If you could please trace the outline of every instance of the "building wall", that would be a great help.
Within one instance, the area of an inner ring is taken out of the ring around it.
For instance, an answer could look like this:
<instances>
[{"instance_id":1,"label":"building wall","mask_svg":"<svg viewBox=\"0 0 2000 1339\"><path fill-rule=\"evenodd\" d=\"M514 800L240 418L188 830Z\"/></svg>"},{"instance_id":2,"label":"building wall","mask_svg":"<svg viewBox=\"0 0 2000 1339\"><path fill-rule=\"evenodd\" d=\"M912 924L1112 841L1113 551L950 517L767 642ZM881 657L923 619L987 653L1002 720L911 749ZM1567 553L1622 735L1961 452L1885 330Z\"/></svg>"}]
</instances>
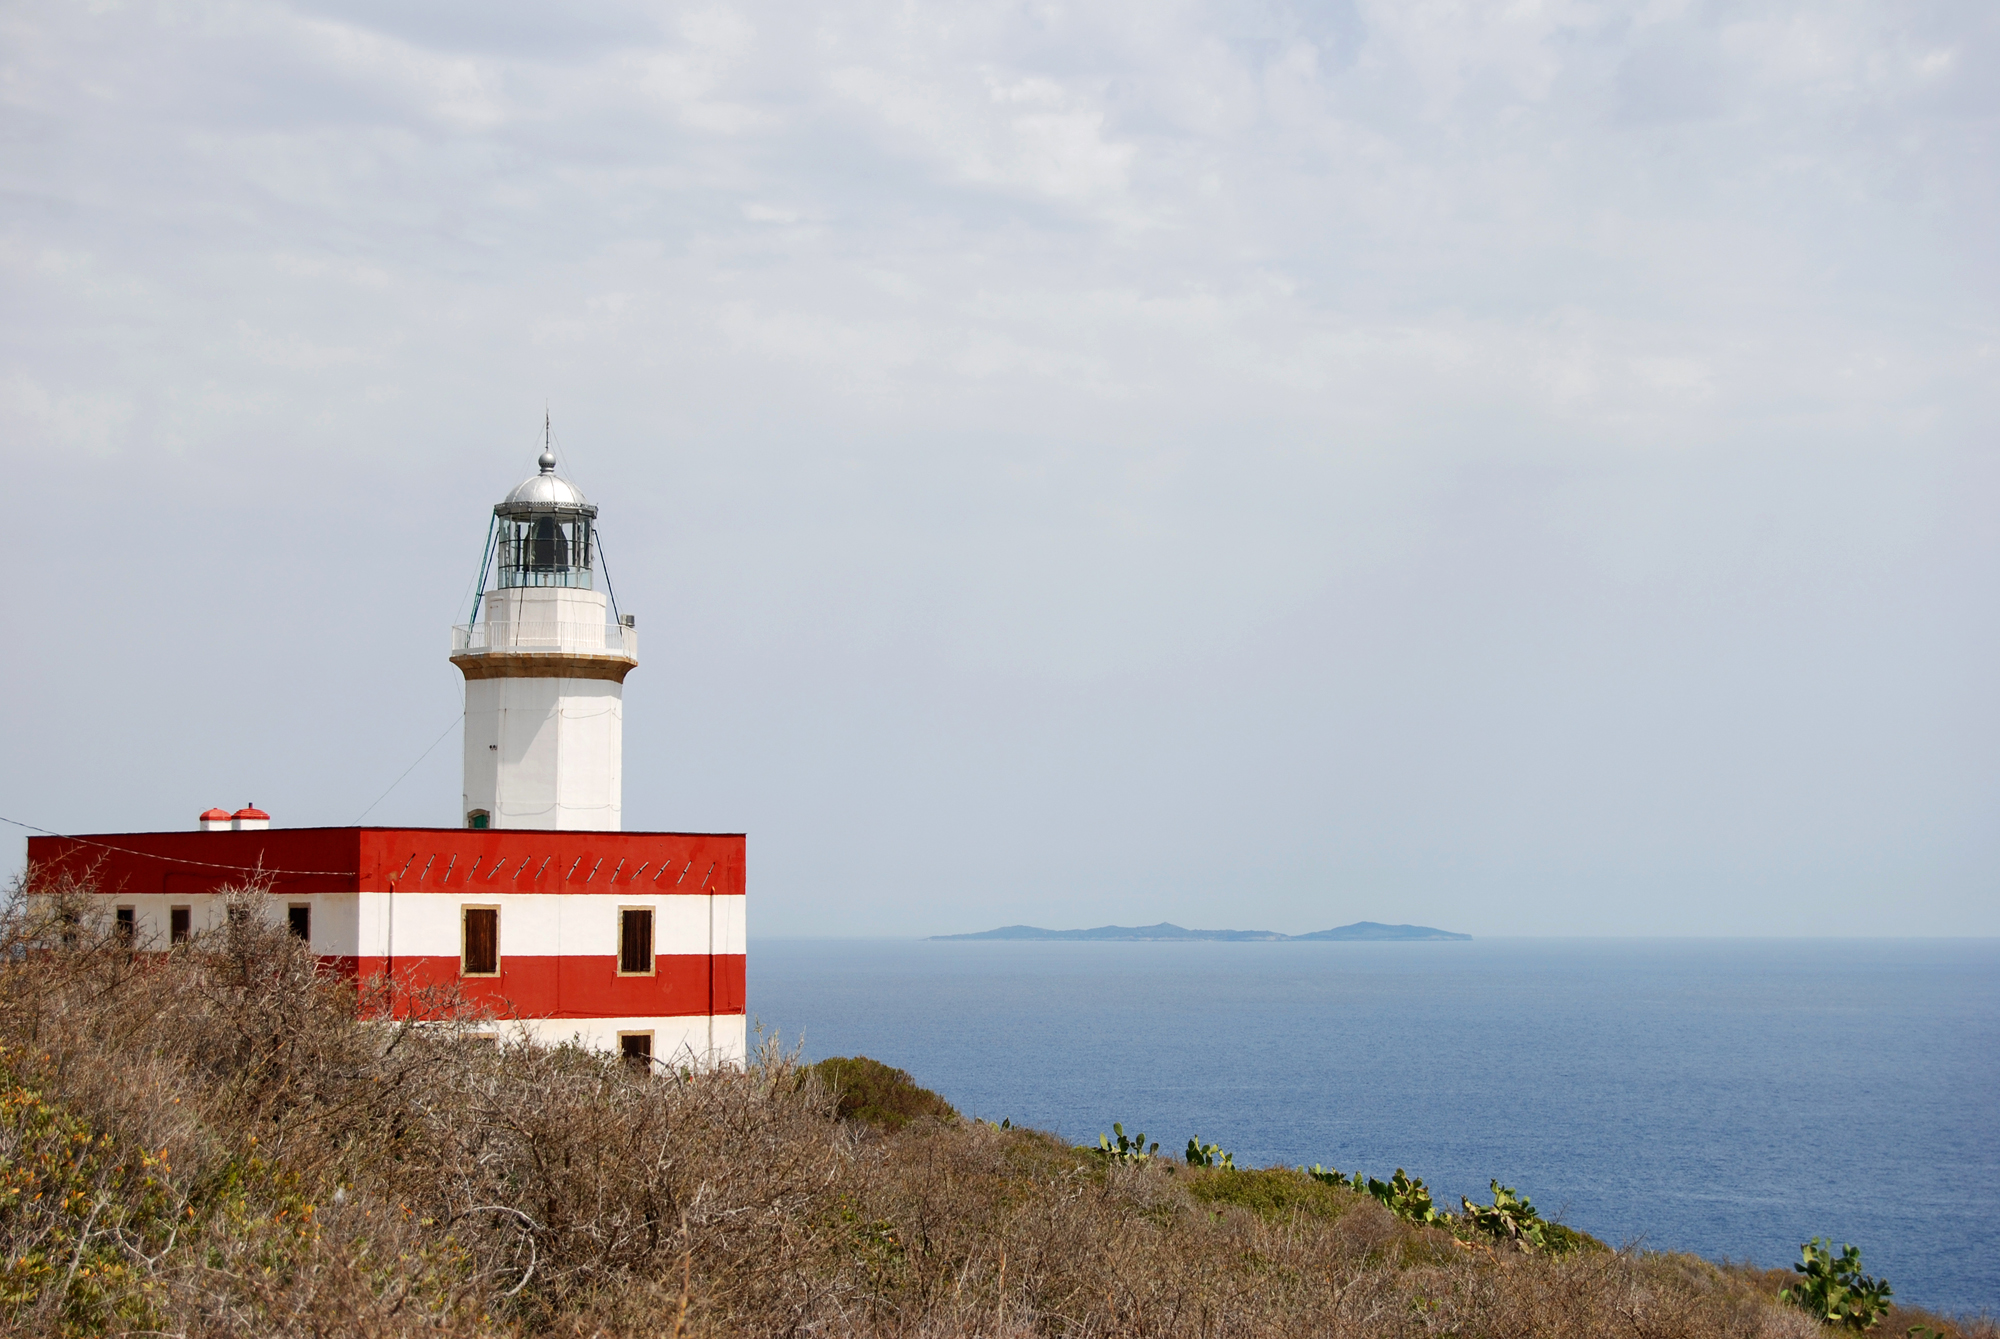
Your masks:
<instances>
[{"instance_id":1,"label":"building wall","mask_svg":"<svg viewBox=\"0 0 2000 1339\"><path fill-rule=\"evenodd\" d=\"M657 1059L686 1045L693 1056L740 1063L745 1055L746 847L741 835L351 828L252 832L120 834L30 839L31 873L40 888L89 870L109 904L132 907L141 949L167 946L171 907L187 906L195 934L221 926L221 890L261 870L271 883L264 914L281 924L291 904L311 908L311 947L333 970L389 982L389 1011L406 1014L426 987L455 988L468 1000L539 1040L567 1040L573 1033L613 1049L621 1032L652 1032ZM461 975L462 913L468 905L499 909L499 974ZM619 973L619 911L637 906L654 911L654 970L648 974Z\"/></svg>"},{"instance_id":2,"label":"building wall","mask_svg":"<svg viewBox=\"0 0 2000 1339\"><path fill-rule=\"evenodd\" d=\"M742 1064L747 1057L747 1028L745 1016L741 1013L667 1019L646 1017L593 1019L585 1021L543 1020L501 1025L502 1034L550 1045L573 1041L594 1049L617 1050L622 1034L651 1033L653 1059L668 1065Z\"/></svg>"}]
</instances>

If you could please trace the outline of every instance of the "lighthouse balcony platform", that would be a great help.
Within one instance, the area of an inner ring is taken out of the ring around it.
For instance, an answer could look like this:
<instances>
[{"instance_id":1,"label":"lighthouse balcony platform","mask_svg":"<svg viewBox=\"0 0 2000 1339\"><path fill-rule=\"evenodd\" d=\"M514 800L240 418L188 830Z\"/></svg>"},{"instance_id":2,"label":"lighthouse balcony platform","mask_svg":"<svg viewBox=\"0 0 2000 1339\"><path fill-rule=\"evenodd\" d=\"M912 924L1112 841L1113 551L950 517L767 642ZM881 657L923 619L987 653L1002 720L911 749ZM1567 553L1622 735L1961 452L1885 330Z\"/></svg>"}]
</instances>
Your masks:
<instances>
[{"instance_id":1,"label":"lighthouse balcony platform","mask_svg":"<svg viewBox=\"0 0 2000 1339\"><path fill-rule=\"evenodd\" d=\"M505 620L453 626L451 661L470 679L489 677L584 677L623 680L625 674L638 665L636 628L597 621L561 621Z\"/></svg>"},{"instance_id":2,"label":"lighthouse balcony platform","mask_svg":"<svg viewBox=\"0 0 2000 1339\"><path fill-rule=\"evenodd\" d=\"M620 654L637 662L637 633L634 627L596 621L569 620L531 621L507 620L458 625L452 627L452 656L498 652L545 652L553 654Z\"/></svg>"}]
</instances>

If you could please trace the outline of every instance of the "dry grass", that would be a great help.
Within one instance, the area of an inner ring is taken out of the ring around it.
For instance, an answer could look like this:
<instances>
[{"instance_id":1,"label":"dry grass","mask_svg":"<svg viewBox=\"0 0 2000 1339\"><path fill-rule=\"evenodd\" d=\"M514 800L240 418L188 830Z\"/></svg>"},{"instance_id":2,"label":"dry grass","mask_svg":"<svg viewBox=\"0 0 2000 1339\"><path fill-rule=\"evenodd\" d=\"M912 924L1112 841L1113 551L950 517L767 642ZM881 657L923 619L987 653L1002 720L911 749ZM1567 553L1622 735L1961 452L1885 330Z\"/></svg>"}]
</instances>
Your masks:
<instances>
[{"instance_id":1,"label":"dry grass","mask_svg":"<svg viewBox=\"0 0 2000 1339\"><path fill-rule=\"evenodd\" d=\"M8 913L0 941L0 1324L13 1331L269 1335L445 1334L1011 1336L1630 1336L1646 1339L1814 1336L1821 1327L1772 1301L1773 1281L1681 1256L1592 1251L1559 1259L1469 1246L1393 1217L1367 1197L1288 1173L1113 1165L1042 1134L923 1115L892 1131L836 1117L837 1095L771 1045L745 1071L646 1074L579 1050L493 1046L449 997L429 1000L421 1023L357 1022L354 987L322 975L291 936L254 918L168 954L136 957L115 941L89 896L74 888ZM1961 1333L1997 1339L1990 1324Z\"/></svg>"}]
</instances>

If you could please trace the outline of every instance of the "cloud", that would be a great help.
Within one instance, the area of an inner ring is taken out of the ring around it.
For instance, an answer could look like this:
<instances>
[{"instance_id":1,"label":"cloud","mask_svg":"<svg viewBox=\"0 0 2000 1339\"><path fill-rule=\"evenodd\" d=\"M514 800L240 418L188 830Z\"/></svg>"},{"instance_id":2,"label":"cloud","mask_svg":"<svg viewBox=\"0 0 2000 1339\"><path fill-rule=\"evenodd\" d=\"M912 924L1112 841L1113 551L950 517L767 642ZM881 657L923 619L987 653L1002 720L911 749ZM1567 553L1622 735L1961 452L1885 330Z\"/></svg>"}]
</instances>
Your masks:
<instances>
[{"instance_id":1,"label":"cloud","mask_svg":"<svg viewBox=\"0 0 2000 1339\"><path fill-rule=\"evenodd\" d=\"M1994 580L1995 136L2000 19L1981 4L1601 2L977 6L189 3L13 6L2 15L4 393L26 490L52 503L20 523L30 553L89 555L6 597L31 627L78 603L151 628L175 648L141 683L16 661L3 687L52 710L10 727L9 754L69 759L30 798L61 826L96 809L90 730L133 739L128 804L175 824L197 778L241 776L246 736L210 741L178 714L228 658L273 777L256 789L333 822L380 791L456 692L436 649L492 500L524 470L550 404L569 465L601 501L622 597L659 630L630 704L629 808L768 835L772 925L913 927L947 886L1023 920L1050 903L1202 921L1208 867L1273 925L1320 898L1396 890L1353 914L1499 928L1773 928L1833 888L1852 928L1916 885L1934 890L1911 926L1998 928L1974 897L1992 855ZM449 811L450 767L417 774L385 811ZM217 572L252 568L258 604L188 598ZM868 854L915 831L912 865L884 876ZM1640 894L1700 884L1681 920ZM1258 835L1239 852L1216 815Z\"/></svg>"}]
</instances>

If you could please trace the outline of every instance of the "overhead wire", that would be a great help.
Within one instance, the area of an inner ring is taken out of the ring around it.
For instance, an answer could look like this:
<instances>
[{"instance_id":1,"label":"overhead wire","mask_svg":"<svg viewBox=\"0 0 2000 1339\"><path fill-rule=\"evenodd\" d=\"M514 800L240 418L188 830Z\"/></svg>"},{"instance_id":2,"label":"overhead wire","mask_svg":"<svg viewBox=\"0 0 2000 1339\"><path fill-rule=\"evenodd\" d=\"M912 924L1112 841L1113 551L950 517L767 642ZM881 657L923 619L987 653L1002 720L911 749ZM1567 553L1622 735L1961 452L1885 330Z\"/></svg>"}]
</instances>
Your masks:
<instances>
[{"instance_id":1,"label":"overhead wire","mask_svg":"<svg viewBox=\"0 0 2000 1339\"><path fill-rule=\"evenodd\" d=\"M461 705L461 710L415 761L398 776L394 782L365 809L355 821L357 825L417 768L463 718L463 709Z\"/></svg>"}]
</instances>

